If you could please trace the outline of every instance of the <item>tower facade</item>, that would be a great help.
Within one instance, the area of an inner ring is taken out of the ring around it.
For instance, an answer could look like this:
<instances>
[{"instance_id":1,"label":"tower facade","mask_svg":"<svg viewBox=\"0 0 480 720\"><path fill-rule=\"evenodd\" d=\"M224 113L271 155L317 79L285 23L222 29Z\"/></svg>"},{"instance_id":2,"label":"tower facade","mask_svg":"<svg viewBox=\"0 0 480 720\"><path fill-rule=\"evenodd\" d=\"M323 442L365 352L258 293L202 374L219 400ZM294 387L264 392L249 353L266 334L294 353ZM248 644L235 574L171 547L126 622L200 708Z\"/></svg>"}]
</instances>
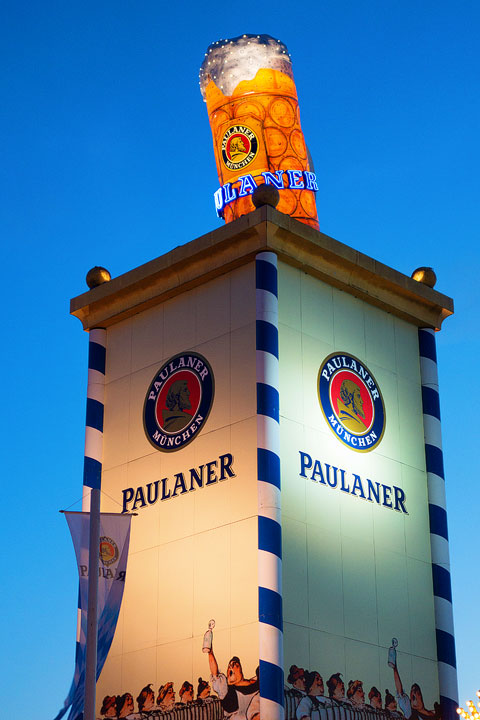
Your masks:
<instances>
[{"instance_id":1,"label":"tower facade","mask_svg":"<svg viewBox=\"0 0 480 720\"><path fill-rule=\"evenodd\" d=\"M428 717L430 712L450 719L457 699L434 332L453 311L452 300L266 205L217 230L73 299L71 308L86 330L106 329L106 356L102 472L102 511L135 512L123 604L113 644L97 686L97 716L108 716L104 698L116 697L118 717L144 712L219 719L234 714L239 719L321 716L322 720L368 712L387 717Z\"/></svg>"}]
</instances>

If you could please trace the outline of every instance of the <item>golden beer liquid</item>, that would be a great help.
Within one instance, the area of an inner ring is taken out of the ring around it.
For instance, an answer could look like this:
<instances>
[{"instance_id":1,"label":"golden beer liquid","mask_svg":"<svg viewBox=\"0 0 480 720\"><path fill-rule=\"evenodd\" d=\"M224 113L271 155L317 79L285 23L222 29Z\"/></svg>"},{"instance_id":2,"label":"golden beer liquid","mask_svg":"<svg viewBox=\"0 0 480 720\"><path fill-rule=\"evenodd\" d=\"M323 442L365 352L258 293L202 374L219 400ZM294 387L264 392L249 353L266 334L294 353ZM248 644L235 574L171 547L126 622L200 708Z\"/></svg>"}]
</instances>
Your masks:
<instances>
[{"instance_id":1,"label":"golden beer liquid","mask_svg":"<svg viewBox=\"0 0 480 720\"><path fill-rule=\"evenodd\" d=\"M294 81L283 72L273 69L259 69L253 79L240 82L229 97L211 79L205 89L207 108L212 131L217 169L220 185L236 182L239 177L249 174L254 176L257 186L265 181L261 173L267 171L288 170L311 171L300 121L297 93ZM258 141L258 150L254 159L246 166L237 170L231 170L225 165L222 155L222 141L228 128L236 124L245 125L255 133ZM285 188L280 191L280 200L276 209L314 228L319 229L314 191ZM231 201L223 210L225 222L230 222L255 209L250 195ZM284 185L287 177L285 173Z\"/></svg>"}]
</instances>

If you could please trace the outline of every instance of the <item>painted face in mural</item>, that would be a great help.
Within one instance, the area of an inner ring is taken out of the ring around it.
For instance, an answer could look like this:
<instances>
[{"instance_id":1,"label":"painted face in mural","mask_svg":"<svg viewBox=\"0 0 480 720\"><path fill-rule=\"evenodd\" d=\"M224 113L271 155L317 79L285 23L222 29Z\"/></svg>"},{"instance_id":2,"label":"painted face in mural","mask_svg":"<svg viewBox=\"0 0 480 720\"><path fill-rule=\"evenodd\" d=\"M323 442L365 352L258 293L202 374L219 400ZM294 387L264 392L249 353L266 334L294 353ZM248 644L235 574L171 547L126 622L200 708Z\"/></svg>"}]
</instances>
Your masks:
<instances>
[{"instance_id":1,"label":"painted face in mural","mask_svg":"<svg viewBox=\"0 0 480 720\"><path fill-rule=\"evenodd\" d=\"M210 696L210 687L207 683L207 686L202 689L198 695L198 698L201 699L205 699Z\"/></svg>"},{"instance_id":2,"label":"painted face in mural","mask_svg":"<svg viewBox=\"0 0 480 720\"><path fill-rule=\"evenodd\" d=\"M382 701L381 694L376 687L372 687L368 695L371 706L376 709L382 709Z\"/></svg>"},{"instance_id":3,"label":"painted face in mural","mask_svg":"<svg viewBox=\"0 0 480 720\"><path fill-rule=\"evenodd\" d=\"M149 711L153 709L155 703L154 700L154 692L150 684L142 689L139 694L137 698L138 708L140 712L145 711Z\"/></svg>"},{"instance_id":4,"label":"painted face in mural","mask_svg":"<svg viewBox=\"0 0 480 720\"><path fill-rule=\"evenodd\" d=\"M305 677L302 675L296 680L292 683L293 687L304 692L306 691Z\"/></svg>"},{"instance_id":5,"label":"painted face in mural","mask_svg":"<svg viewBox=\"0 0 480 720\"><path fill-rule=\"evenodd\" d=\"M324 696L324 684L323 679L319 673L315 672L314 674L315 676L313 681L308 692L309 695L316 696Z\"/></svg>"},{"instance_id":6,"label":"painted face in mural","mask_svg":"<svg viewBox=\"0 0 480 720\"><path fill-rule=\"evenodd\" d=\"M365 696L362 685L358 685L355 690L351 698L353 704L358 705L363 705L365 702Z\"/></svg>"},{"instance_id":7,"label":"painted face in mural","mask_svg":"<svg viewBox=\"0 0 480 720\"><path fill-rule=\"evenodd\" d=\"M113 694L113 696L107 696L104 698L101 710L101 715L107 718L116 718L117 714L116 707L116 698Z\"/></svg>"},{"instance_id":8,"label":"painted face in mural","mask_svg":"<svg viewBox=\"0 0 480 720\"><path fill-rule=\"evenodd\" d=\"M424 703L422 693L420 688L418 684L414 683L411 688L410 695L410 700L412 708L419 710L424 710Z\"/></svg>"},{"instance_id":9,"label":"painted face in mural","mask_svg":"<svg viewBox=\"0 0 480 720\"><path fill-rule=\"evenodd\" d=\"M287 682L291 684L294 689L301 691L299 692L305 693L306 691L305 670L295 665L291 665L290 669Z\"/></svg>"},{"instance_id":10,"label":"painted face in mural","mask_svg":"<svg viewBox=\"0 0 480 720\"><path fill-rule=\"evenodd\" d=\"M330 697L336 700L341 700L345 699L345 688L342 678L341 680L340 672L331 676L327 683L328 688Z\"/></svg>"},{"instance_id":11,"label":"painted face in mural","mask_svg":"<svg viewBox=\"0 0 480 720\"><path fill-rule=\"evenodd\" d=\"M121 699L123 699L123 703L119 703L119 709L118 718L125 718L129 715L134 712L134 703L132 695L130 693L126 693Z\"/></svg>"},{"instance_id":12,"label":"painted face in mural","mask_svg":"<svg viewBox=\"0 0 480 720\"><path fill-rule=\"evenodd\" d=\"M168 682L163 686L159 690L157 699L157 703L162 710L168 710L172 709L175 703L175 693L172 682Z\"/></svg>"},{"instance_id":13,"label":"painted face in mural","mask_svg":"<svg viewBox=\"0 0 480 720\"><path fill-rule=\"evenodd\" d=\"M186 681L185 681L182 686L179 692L181 702L186 703L191 703L194 699L194 690L193 685Z\"/></svg>"},{"instance_id":14,"label":"painted face in mural","mask_svg":"<svg viewBox=\"0 0 480 720\"><path fill-rule=\"evenodd\" d=\"M397 711L397 703L394 697L390 695L391 699L390 701L387 705L386 703L386 709L390 711L391 712L393 712Z\"/></svg>"},{"instance_id":15,"label":"painted face in mural","mask_svg":"<svg viewBox=\"0 0 480 720\"><path fill-rule=\"evenodd\" d=\"M142 710L146 712L152 710L155 704L154 694L153 690L150 690L145 699Z\"/></svg>"},{"instance_id":16,"label":"painted face in mural","mask_svg":"<svg viewBox=\"0 0 480 720\"><path fill-rule=\"evenodd\" d=\"M242 667L240 662L237 657L233 657L228 664L226 676L227 676L227 682L229 685L233 685L237 684L242 681L243 681L244 677Z\"/></svg>"}]
</instances>

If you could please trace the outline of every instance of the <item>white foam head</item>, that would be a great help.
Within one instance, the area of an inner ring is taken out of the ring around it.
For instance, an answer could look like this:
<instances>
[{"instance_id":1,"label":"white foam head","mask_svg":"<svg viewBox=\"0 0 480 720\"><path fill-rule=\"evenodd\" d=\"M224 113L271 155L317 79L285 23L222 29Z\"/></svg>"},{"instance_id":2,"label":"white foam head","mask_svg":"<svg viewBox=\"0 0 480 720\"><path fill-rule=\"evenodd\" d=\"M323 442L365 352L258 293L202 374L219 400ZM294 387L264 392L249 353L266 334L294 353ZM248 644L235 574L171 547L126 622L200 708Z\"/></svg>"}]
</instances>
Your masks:
<instances>
[{"instance_id":1,"label":"white foam head","mask_svg":"<svg viewBox=\"0 0 480 720\"><path fill-rule=\"evenodd\" d=\"M219 40L209 46L200 69L200 90L205 101L205 88L212 79L225 95L231 95L239 82L253 79L260 68L269 68L279 70L293 79L293 74L290 56L286 47L281 41L275 39L268 35L258 35L246 34L235 38Z\"/></svg>"}]
</instances>

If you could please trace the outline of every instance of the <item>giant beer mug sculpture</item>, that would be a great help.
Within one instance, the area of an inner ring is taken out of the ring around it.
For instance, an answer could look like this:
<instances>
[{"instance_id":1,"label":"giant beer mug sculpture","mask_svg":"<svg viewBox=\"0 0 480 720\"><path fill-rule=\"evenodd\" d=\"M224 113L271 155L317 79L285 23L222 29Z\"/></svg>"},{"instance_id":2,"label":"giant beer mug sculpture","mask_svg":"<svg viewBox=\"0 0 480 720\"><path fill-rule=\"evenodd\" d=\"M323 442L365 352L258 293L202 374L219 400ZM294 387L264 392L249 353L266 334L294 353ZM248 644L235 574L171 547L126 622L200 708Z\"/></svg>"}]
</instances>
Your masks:
<instances>
[{"instance_id":1,"label":"giant beer mug sculpture","mask_svg":"<svg viewBox=\"0 0 480 720\"><path fill-rule=\"evenodd\" d=\"M238 38L218 41L209 46L200 70L200 89L206 102L212 133L219 181L222 187L215 195L217 210L227 223L255 209L251 195L256 186L266 182L279 188L280 199L276 209L316 229L319 228L315 200L316 182L301 128L298 102L291 61L286 46L268 35L244 35Z\"/></svg>"}]
</instances>

